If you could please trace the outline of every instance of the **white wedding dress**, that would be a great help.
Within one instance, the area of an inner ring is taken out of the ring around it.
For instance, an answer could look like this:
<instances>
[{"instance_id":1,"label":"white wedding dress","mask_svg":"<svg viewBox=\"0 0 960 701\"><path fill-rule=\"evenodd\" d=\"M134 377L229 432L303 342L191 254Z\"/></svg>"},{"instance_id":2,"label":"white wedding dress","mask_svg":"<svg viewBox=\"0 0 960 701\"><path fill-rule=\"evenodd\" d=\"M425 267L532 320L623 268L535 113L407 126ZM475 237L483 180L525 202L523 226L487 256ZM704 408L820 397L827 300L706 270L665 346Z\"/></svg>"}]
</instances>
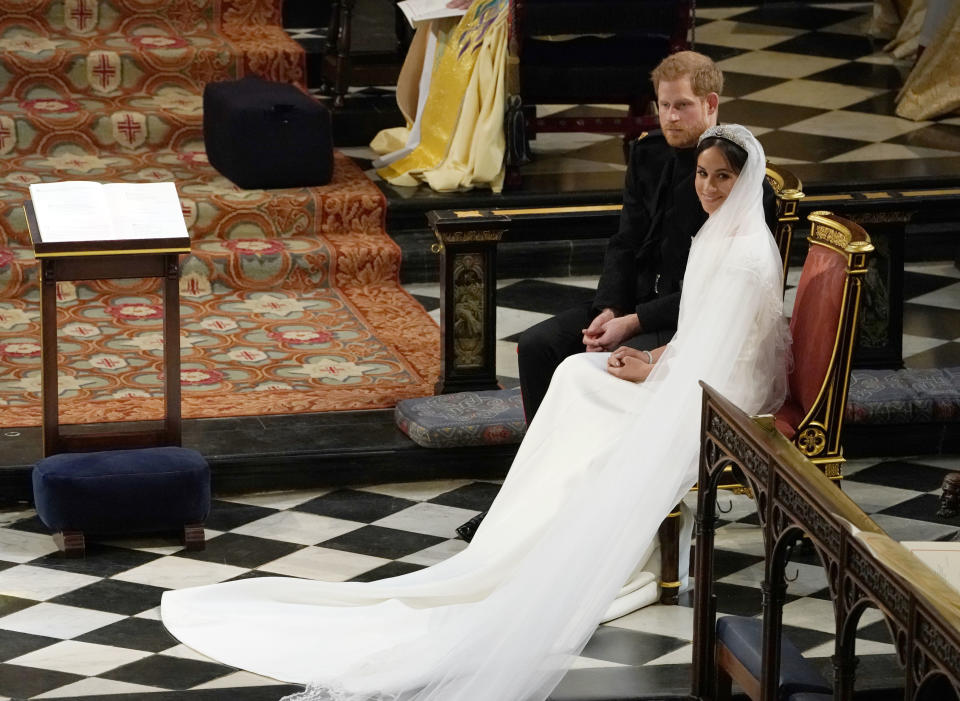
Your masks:
<instances>
[{"instance_id":1,"label":"white wedding dress","mask_svg":"<svg viewBox=\"0 0 960 701\"><path fill-rule=\"evenodd\" d=\"M701 392L698 380L705 380L750 413L779 407L785 387L784 337L779 256L764 223L760 190L764 161L760 145L746 132L749 158L727 201L694 238L685 279L678 332L645 384L631 384L605 372L606 354L581 354L561 363L499 494L468 548L433 567L371 583L330 583L287 578L256 578L164 593L162 621L181 642L221 662L284 681L311 684L300 698L327 701L503 701L545 699L586 642L627 579L645 584L630 574L650 556L660 522L696 480Z\"/></svg>"}]
</instances>

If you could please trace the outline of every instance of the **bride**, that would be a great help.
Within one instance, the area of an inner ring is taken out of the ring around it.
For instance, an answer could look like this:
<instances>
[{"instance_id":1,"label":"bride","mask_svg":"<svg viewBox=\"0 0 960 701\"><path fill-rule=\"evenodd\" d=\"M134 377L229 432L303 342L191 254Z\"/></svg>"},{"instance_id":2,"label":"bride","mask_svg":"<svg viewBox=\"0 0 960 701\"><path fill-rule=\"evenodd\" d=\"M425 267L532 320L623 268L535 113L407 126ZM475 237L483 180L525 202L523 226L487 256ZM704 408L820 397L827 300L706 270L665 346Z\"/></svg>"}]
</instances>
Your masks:
<instances>
[{"instance_id":1,"label":"bride","mask_svg":"<svg viewBox=\"0 0 960 701\"><path fill-rule=\"evenodd\" d=\"M764 221L761 186L766 166L762 147L744 127L723 125L705 131L698 149L697 192L709 218L693 240L684 281L678 330L671 343L651 355L587 353L569 358L560 366L489 514L468 548L438 564L406 575L368 583L330 583L288 578L255 578L164 593L161 610L163 622L181 642L221 662L284 681L308 684L306 691L288 698L306 701L521 701L545 699L581 650L636 565L647 557L661 521L696 480L702 378L749 413L774 410L784 398L786 334L782 316L780 258Z\"/></svg>"}]
</instances>

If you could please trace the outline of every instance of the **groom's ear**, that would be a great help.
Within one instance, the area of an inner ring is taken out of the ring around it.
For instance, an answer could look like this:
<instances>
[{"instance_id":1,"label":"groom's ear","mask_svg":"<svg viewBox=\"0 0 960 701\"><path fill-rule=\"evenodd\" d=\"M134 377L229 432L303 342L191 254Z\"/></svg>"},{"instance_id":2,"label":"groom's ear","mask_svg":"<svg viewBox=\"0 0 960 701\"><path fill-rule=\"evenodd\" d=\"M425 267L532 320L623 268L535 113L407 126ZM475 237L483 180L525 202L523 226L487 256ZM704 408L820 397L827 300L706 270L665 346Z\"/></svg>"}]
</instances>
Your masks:
<instances>
[{"instance_id":1,"label":"groom's ear","mask_svg":"<svg viewBox=\"0 0 960 701\"><path fill-rule=\"evenodd\" d=\"M714 114L717 112L719 104L719 95L715 92L711 92L706 96L706 100L708 108L708 114Z\"/></svg>"}]
</instances>

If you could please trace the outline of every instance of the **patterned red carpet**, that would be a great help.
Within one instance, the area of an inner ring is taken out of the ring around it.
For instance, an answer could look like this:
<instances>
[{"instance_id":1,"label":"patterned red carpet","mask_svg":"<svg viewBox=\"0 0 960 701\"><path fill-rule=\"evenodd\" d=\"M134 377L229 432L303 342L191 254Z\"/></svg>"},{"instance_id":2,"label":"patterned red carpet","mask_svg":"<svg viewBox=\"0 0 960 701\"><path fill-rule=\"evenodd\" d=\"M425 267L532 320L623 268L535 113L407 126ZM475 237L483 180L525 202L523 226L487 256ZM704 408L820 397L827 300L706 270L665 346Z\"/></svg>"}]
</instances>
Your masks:
<instances>
[{"instance_id":1,"label":"patterned red carpet","mask_svg":"<svg viewBox=\"0 0 960 701\"><path fill-rule=\"evenodd\" d=\"M192 241L192 253L181 261L181 339L184 417L202 417L389 407L398 399L430 393L438 371L439 331L422 307L398 286L400 251L383 230L385 197L348 158L337 154L333 181L324 187L278 190L241 190L207 164L202 138L202 91L204 83L254 73L273 80L303 84L303 52L280 28L280 0L0 0L0 426L39 424L39 286L22 207L30 183L69 180L110 182L175 181ZM59 283L61 420L66 423L160 417L160 302L156 280L133 280Z\"/></svg>"}]
</instances>

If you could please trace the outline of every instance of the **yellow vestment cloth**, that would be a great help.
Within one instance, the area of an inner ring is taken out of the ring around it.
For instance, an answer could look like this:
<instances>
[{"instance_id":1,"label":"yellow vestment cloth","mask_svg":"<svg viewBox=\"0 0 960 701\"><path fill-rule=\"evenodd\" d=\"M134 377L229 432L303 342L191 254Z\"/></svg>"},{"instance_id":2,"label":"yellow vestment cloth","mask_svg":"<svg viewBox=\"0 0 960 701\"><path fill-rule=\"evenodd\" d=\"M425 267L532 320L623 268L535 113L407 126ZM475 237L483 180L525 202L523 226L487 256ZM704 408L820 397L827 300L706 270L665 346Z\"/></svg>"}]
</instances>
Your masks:
<instances>
[{"instance_id":1,"label":"yellow vestment cloth","mask_svg":"<svg viewBox=\"0 0 960 701\"><path fill-rule=\"evenodd\" d=\"M505 143L503 125L505 96L504 77L507 43L507 0L475 0L448 38L434 70L421 118L421 136L419 144L411 153L379 170L378 174L392 184L413 186L423 181L437 191L451 191L485 185L499 192L503 184ZM388 149L399 145L403 131L387 130L374 139L372 147ZM409 104L408 99L400 93L397 101Z\"/></svg>"},{"instance_id":2,"label":"yellow vestment cloth","mask_svg":"<svg viewBox=\"0 0 960 701\"><path fill-rule=\"evenodd\" d=\"M960 2L953 1L939 30L914 67L899 95L896 112L898 116L915 120L925 120L960 111Z\"/></svg>"}]
</instances>

